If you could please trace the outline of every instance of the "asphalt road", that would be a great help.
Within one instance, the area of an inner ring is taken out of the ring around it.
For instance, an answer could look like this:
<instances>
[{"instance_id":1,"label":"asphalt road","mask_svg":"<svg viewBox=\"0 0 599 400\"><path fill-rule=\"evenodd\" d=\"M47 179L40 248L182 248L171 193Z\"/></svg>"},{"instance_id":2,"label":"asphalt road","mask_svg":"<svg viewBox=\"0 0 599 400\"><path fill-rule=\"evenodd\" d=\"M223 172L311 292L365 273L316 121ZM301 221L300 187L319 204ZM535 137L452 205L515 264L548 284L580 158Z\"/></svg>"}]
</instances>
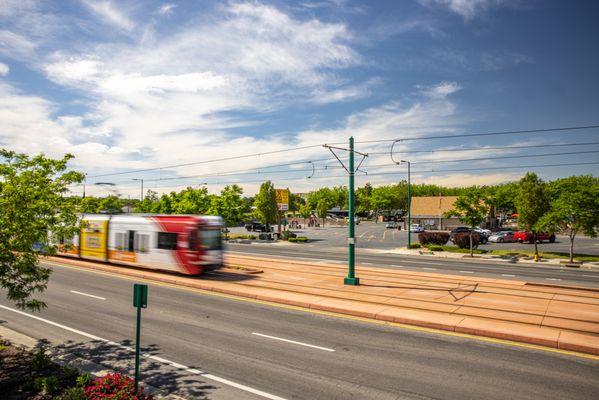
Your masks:
<instances>
[{"instance_id":1,"label":"asphalt road","mask_svg":"<svg viewBox=\"0 0 599 400\"><path fill-rule=\"evenodd\" d=\"M523 280L533 283L585 286L594 288L599 287L599 269L573 268L553 266L535 266L531 264L518 264L485 262L457 259L436 258L424 256L408 256L397 254L375 253L366 249L356 248L356 266L395 268L405 270L433 273L487 277L514 280ZM342 264L347 262L347 250L341 247L327 248L309 243L301 244L279 243L258 243L246 244L228 243L225 250L231 254L265 256L322 262L336 262ZM357 273L359 275L359 267Z\"/></svg>"},{"instance_id":2,"label":"asphalt road","mask_svg":"<svg viewBox=\"0 0 599 400\"><path fill-rule=\"evenodd\" d=\"M407 246L407 230L385 229L385 223L374 223L366 220L357 225L355 234L358 245L370 249L390 249ZM326 247L345 246L347 238L347 226L328 226L315 228L293 229L296 234L309 237L317 246ZM579 235L575 240L575 253L599 255L599 239ZM490 250L494 249L519 251L533 249L533 245L528 243L491 243L479 246L480 249ZM569 252L569 239L565 236L558 235L555 243L542 243L538 245L541 251ZM245 234L249 233L242 227L229 228L231 232ZM417 233L412 233L412 241L417 244Z\"/></svg>"},{"instance_id":3,"label":"asphalt road","mask_svg":"<svg viewBox=\"0 0 599 400\"><path fill-rule=\"evenodd\" d=\"M144 381L196 398L225 399L486 399L599 399L599 361L546 351L381 325L261 304L150 283L148 308L143 311L142 342L153 358L145 361L142 367ZM132 354L104 339L128 345L133 337L135 316L132 304L132 282L125 278L56 266L44 297L49 308L36 315L40 320L10 310L14 307L1 296L0 317L3 325L39 339L46 338L55 343L62 343L66 351L83 355L105 363L131 365ZM162 369L166 361L177 364L169 370Z\"/></svg>"}]
</instances>

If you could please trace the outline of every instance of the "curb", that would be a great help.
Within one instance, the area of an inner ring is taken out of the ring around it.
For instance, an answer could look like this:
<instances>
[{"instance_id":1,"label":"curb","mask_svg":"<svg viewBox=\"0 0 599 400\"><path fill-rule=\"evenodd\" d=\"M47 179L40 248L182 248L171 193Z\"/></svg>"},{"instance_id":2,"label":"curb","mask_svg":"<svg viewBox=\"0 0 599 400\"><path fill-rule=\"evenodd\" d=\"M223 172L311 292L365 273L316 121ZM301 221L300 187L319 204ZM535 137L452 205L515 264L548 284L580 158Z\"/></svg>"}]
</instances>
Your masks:
<instances>
[{"instance_id":1,"label":"curb","mask_svg":"<svg viewBox=\"0 0 599 400\"><path fill-rule=\"evenodd\" d=\"M381 305L373 311L373 304L368 305L362 302L300 293L292 293L277 289L253 287L239 287L235 288L217 287L213 281L208 284L201 281L180 281L178 276L170 276L153 271L150 273L145 271L92 263L87 261L58 259L57 261L83 268L119 274L182 287L188 287L216 293L262 301L287 305L301 308L347 315L355 317L439 330L511 341L599 356L599 335L590 334L549 327L542 327L524 323L472 317L438 313L433 311L411 309Z\"/></svg>"}]
</instances>

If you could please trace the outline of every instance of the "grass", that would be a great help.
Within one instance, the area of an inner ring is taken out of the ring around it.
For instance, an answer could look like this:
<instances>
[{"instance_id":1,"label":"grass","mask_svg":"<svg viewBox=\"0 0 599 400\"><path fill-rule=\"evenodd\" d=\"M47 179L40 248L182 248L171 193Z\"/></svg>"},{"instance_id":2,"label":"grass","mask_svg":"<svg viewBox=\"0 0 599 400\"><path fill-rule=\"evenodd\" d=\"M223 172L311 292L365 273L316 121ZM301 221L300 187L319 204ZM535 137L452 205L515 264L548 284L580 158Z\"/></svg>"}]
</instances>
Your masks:
<instances>
[{"instance_id":1,"label":"grass","mask_svg":"<svg viewBox=\"0 0 599 400\"><path fill-rule=\"evenodd\" d=\"M246 239L253 240L257 239L257 236L249 234L230 234L228 235L229 239Z\"/></svg>"},{"instance_id":2,"label":"grass","mask_svg":"<svg viewBox=\"0 0 599 400\"><path fill-rule=\"evenodd\" d=\"M469 254L471 250L467 249L460 249L460 248L456 246L444 245L428 245L426 246L429 250L434 251L444 251L456 253L460 253ZM473 253L476 254L486 254L490 252L487 250L478 249L474 249Z\"/></svg>"},{"instance_id":3,"label":"grass","mask_svg":"<svg viewBox=\"0 0 599 400\"><path fill-rule=\"evenodd\" d=\"M501 256L509 256L521 258L530 257L534 257L534 251L496 250L498 249L491 250L475 249L473 254L487 254ZM461 249L456 246L444 245L427 245L426 248L431 251L439 252L444 251L456 253L463 253L468 254L470 249ZM540 251L538 255L542 258L549 259L569 259L569 253L563 252L544 252ZM599 256L595 255L579 254L574 254L574 261L591 262L599 262Z\"/></svg>"},{"instance_id":4,"label":"grass","mask_svg":"<svg viewBox=\"0 0 599 400\"><path fill-rule=\"evenodd\" d=\"M519 251L507 250L492 250L490 254L497 255L502 255L520 257L530 257L534 256L534 251L525 251L517 250ZM542 258L551 259L569 259L569 253L565 252L545 252L541 251L538 255ZM574 253L574 261L593 262L599 262L599 256L595 255L579 254Z\"/></svg>"}]
</instances>

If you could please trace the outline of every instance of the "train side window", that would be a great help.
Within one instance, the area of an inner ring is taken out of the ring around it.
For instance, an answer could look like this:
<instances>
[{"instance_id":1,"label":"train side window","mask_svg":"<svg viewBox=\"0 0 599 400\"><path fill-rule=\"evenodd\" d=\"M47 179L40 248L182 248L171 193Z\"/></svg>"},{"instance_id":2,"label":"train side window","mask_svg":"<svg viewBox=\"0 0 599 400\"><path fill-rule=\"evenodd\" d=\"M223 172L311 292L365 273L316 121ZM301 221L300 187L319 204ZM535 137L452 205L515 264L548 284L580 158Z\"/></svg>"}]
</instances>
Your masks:
<instances>
[{"instance_id":1,"label":"train side window","mask_svg":"<svg viewBox=\"0 0 599 400\"><path fill-rule=\"evenodd\" d=\"M177 243L178 239L177 237L177 233L158 232L158 239L157 248L161 249L170 250L177 250Z\"/></svg>"},{"instance_id":2,"label":"train side window","mask_svg":"<svg viewBox=\"0 0 599 400\"><path fill-rule=\"evenodd\" d=\"M146 253L149 251L149 235L145 234L137 234L136 232L135 237L135 242L134 246L135 248L135 252L139 252Z\"/></svg>"},{"instance_id":3,"label":"train side window","mask_svg":"<svg viewBox=\"0 0 599 400\"><path fill-rule=\"evenodd\" d=\"M135 248L135 231L128 231L127 251L130 252L134 252Z\"/></svg>"},{"instance_id":4,"label":"train side window","mask_svg":"<svg viewBox=\"0 0 599 400\"><path fill-rule=\"evenodd\" d=\"M126 249L126 235L127 234L119 232L115 233L115 248L118 250L122 251Z\"/></svg>"}]
</instances>

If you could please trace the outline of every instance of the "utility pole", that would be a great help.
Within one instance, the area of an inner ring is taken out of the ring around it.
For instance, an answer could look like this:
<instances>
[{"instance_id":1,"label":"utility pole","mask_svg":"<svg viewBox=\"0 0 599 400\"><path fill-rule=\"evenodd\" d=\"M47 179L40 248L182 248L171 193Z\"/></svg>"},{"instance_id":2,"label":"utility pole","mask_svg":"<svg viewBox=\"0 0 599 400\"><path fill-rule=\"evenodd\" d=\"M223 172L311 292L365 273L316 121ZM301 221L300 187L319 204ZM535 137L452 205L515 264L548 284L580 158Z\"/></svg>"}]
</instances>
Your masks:
<instances>
[{"instance_id":1,"label":"utility pole","mask_svg":"<svg viewBox=\"0 0 599 400\"><path fill-rule=\"evenodd\" d=\"M355 171L359 169L360 166L368 154L361 153L354 150L354 137L349 137L349 149L341 148L325 145L337 159L348 173L349 177L348 192L348 201L349 205L348 220L348 274L344 281L344 285L359 285L359 278L355 277L355 209L354 205L355 201L354 186ZM349 158L348 167L346 167L333 150L334 149L341 150L349 152ZM356 152L361 155L362 159L356 168L354 164L354 156Z\"/></svg>"},{"instance_id":2,"label":"utility pole","mask_svg":"<svg viewBox=\"0 0 599 400\"><path fill-rule=\"evenodd\" d=\"M410 249L411 247L411 229L410 231L411 223L411 179L410 174L411 164L409 161L401 160L400 163L407 163L408 168L407 173L407 215L408 223L407 221L408 235L408 241L407 248Z\"/></svg>"},{"instance_id":3,"label":"utility pole","mask_svg":"<svg viewBox=\"0 0 599 400\"><path fill-rule=\"evenodd\" d=\"M144 190L143 184L144 180L139 178L133 178L134 181L140 181L141 185L141 193L140 200L143 201L144 199Z\"/></svg>"}]
</instances>

